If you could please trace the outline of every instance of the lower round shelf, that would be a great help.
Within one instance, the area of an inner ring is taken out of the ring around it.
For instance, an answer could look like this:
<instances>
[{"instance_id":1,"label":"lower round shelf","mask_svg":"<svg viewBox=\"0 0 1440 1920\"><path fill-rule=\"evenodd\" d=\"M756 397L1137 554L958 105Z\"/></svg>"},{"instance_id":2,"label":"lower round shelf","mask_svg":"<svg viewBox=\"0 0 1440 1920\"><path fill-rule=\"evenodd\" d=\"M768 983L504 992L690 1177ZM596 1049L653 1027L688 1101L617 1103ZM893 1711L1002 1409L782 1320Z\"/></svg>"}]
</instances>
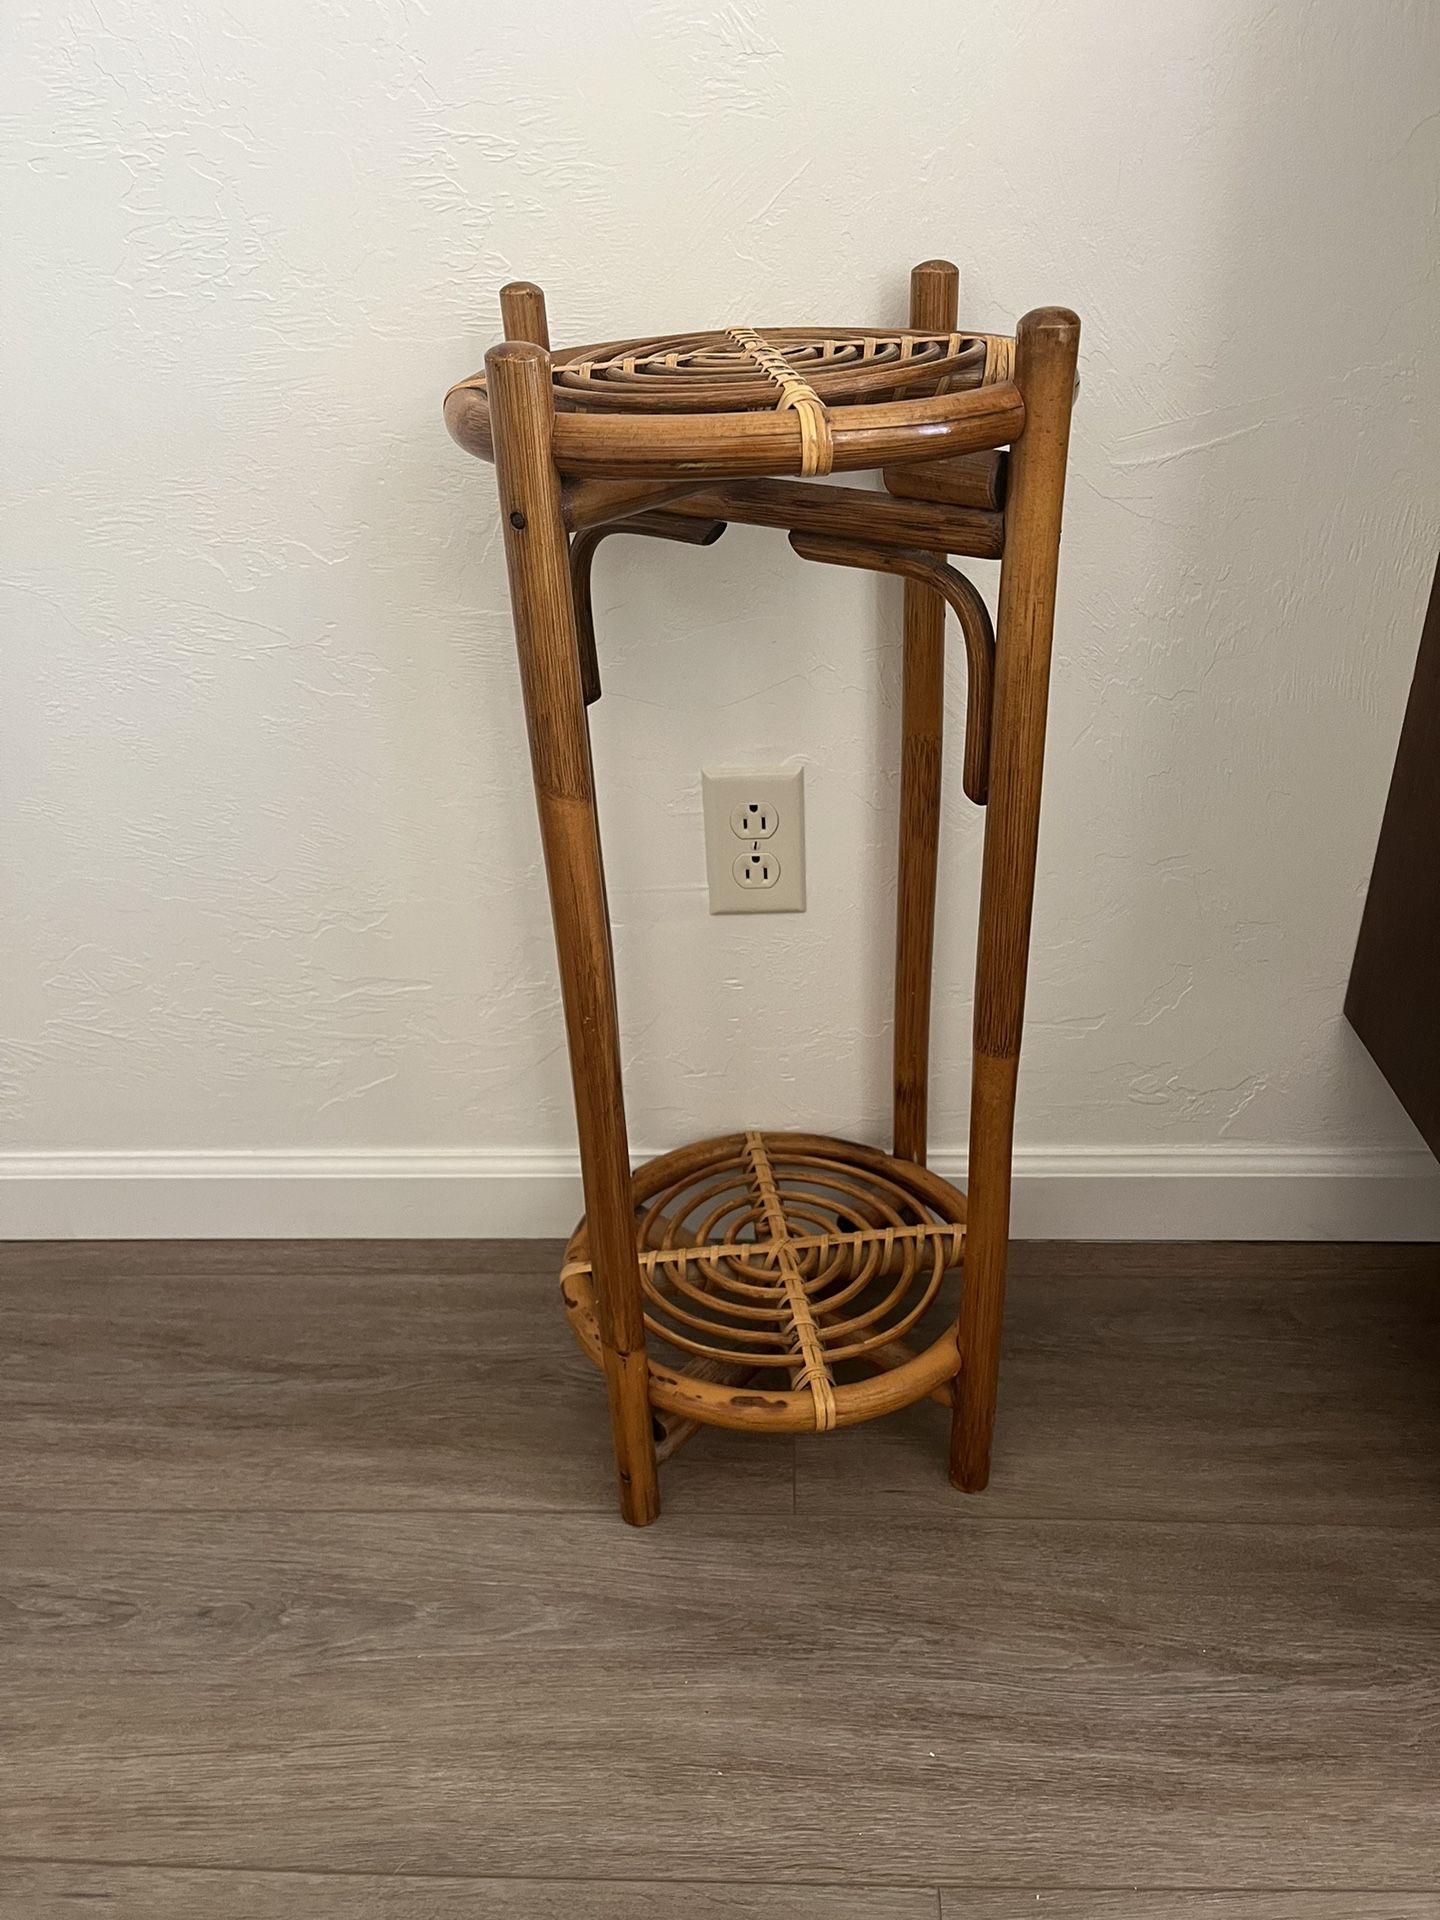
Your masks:
<instances>
[{"instance_id":1,"label":"lower round shelf","mask_svg":"<svg viewBox=\"0 0 1440 1920\"><path fill-rule=\"evenodd\" d=\"M818 1135L754 1131L711 1139L667 1153L639 1168L633 1179L653 1404L674 1416L723 1427L774 1432L814 1431L856 1424L923 1398L954 1376L960 1366L954 1326L918 1353L903 1340L934 1299L944 1274L963 1260L965 1201L960 1193L927 1169L858 1144ZM599 1365L602 1361L586 1225L583 1218L569 1242L561 1279L567 1312L578 1341ZM860 1362L861 1378L837 1378L836 1368Z\"/></svg>"}]
</instances>

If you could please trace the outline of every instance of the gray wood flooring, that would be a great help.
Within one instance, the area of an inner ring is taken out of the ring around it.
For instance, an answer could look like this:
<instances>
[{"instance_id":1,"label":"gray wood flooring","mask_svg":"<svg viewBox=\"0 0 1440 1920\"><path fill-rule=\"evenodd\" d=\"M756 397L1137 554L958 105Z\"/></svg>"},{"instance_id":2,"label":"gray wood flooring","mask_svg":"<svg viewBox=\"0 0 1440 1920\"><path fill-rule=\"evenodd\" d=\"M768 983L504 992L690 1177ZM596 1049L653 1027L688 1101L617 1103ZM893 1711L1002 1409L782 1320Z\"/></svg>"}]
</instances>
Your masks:
<instances>
[{"instance_id":1,"label":"gray wood flooring","mask_svg":"<svg viewBox=\"0 0 1440 1920\"><path fill-rule=\"evenodd\" d=\"M1434 1920L1440 1913L1440 1251L1431 1248L1025 1245L1016 1249L995 1483L977 1499L947 1489L942 1410L928 1403L877 1426L796 1443L704 1433L665 1470L663 1520L636 1534L614 1516L599 1380L568 1341L543 1244L260 1244L0 1247L0 1917L61 1916L561 1920L1021 1920Z\"/></svg>"}]
</instances>

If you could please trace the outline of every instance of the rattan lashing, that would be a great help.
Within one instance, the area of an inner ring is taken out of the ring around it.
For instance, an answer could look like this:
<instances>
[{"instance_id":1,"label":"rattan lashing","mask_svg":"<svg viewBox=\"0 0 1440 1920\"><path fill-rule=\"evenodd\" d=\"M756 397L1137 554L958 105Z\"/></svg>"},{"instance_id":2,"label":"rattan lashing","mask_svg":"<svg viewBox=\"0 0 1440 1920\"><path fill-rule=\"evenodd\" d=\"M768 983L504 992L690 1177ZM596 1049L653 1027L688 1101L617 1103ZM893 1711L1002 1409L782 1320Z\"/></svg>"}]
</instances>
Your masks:
<instances>
[{"instance_id":1,"label":"rattan lashing","mask_svg":"<svg viewBox=\"0 0 1440 1920\"><path fill-rule=\"evenodd\" d=\"M761 368L767 377L780 390L779 411L794 411L801 425L801 475L828 474L833 466L833 445L826 406L809 382L798 373L782 352L748 328L730 328L729 335Z\"/></svg>"}]
</instances>

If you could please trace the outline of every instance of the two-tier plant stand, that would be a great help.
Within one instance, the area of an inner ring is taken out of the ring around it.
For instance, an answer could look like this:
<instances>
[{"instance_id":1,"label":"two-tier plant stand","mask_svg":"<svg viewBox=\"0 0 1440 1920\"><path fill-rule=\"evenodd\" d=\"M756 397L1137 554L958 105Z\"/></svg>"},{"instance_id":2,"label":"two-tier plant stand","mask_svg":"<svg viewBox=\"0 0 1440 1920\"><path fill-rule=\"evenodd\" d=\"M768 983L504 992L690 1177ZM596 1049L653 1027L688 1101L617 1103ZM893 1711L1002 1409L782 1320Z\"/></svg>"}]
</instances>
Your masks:
<instances>
[{"instance_id":1,"label":"two-tier plant stand","mask_svg":"<svg viewBox=\"0 0 1440 1920\"><path fill-rule=\"evenodd\" d=\"M536 796L545 854L576 1102L586 1212L567 1249L561 1286L574 1333L606 1376L623 1517L641 1526L659 1515L658 1464L702 1424L775 1433L827 1430L868 1420L930 1395L953 1407L951 1480L966 1491L986 1485L995 1411L1008 1235L1013 1122L1030 930L1057 562L1080 323L1063 308L1028 313L1013 338L958 329L956 268L934 260L913 270L909 328L750 327L551 351L543 294L528 282L501 291L505 341L446 397L446 422L461 447L495 462ZM803 559L901 575L905 594L892 1153L821 1134L748 1131L679 1148L630 1172L612 952L586 713L600 692L589 574L599 540L616 532L708 545L731 521L780 528ZM986 813L975 990L968 1196L925 1167L934 908L938 860L947 606L959 623L969 686L961 782ZM958 1321L918 1350L908 1339L951 1268L963 1267ZM1001 561L996 630L983 600L949 556ZM886 492L816 484L810 476L878 469Z\"/></svg>"}]
</instances>

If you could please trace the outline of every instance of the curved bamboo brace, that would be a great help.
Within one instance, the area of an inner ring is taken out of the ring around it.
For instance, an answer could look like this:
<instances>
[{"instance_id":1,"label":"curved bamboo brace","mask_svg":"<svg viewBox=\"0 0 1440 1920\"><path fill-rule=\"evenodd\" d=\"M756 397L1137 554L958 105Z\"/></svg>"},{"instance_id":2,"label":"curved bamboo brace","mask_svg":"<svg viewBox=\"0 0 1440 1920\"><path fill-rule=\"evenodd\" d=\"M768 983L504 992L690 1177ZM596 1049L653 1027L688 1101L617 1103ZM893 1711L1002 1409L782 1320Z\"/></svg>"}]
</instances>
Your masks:
<instances>
[{"instance_id":1,"label":"curved bamboo brace","mask_svg":"<svg viewBox=\"0 0 1440 1920\"><path fill-rule=\"evenodd\" d=\"M627 519L600 524L576 534L570 544L569 564L575 611L583 692L586 706L600 699L601 689L594 625L591 581L594 553L601 541L612 533L626 532L697 546L711 546L725 532L725 521L700 521L652 511L635 513Z\"/></svg>"},{"instance_id":2,"label":"curved bamboo brace","mask_svg":"<svg viewBox=\"0 0 1440 1920\"><path fill-rule=\"evenodd\" d=\"M968 693L962 779L966 795L979 806L987 800L995 642L989 611L975 587L963 574L932 554L913 549L884 547L856 540L792 532L789 543L798 555L809 560L895 574L924 583L942 595L958 619L965 642L968 677Z\"/></svg>"}]
</instances>

